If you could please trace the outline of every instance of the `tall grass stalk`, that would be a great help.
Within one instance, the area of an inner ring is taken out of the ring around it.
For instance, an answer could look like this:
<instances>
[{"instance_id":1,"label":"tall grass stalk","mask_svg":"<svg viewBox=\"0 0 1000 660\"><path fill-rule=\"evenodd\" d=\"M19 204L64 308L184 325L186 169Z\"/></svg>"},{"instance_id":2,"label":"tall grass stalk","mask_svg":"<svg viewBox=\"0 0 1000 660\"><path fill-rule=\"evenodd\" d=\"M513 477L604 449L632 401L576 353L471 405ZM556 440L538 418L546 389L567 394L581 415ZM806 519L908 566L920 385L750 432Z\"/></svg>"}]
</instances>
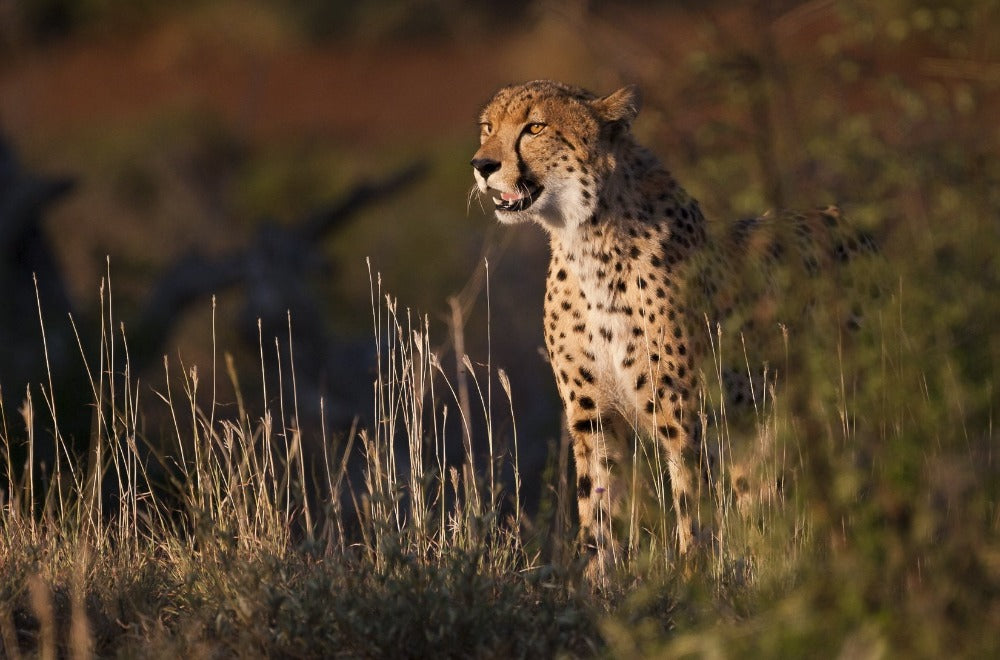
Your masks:
<instances>
[{"instance_id":1,"label":"tall grass stalk","mask_svg":"<svg viewBox=\"0 0 1000 660\"><path fill-rule=\"evenodd\" d=\"M109 270L99 289L101 315L96 350L92 352L70 318L93 404L94 418L86 454L76 454L61 432L41 304L37 299L48 381L41 391L51 423L56 461L40 480L35 451L40 439L35 386L29 384L21 410L23 440L19 440L2 409L3 474L8 480L3 497L3 553L18 557L25 547L41 547L53 559L73 556L71 635L57 643L77 657L88 657L95 644L81 594L94 591L95 571L112 556L134 575L152 556L181 571L204 570L227 557L280 557L322 538L324 557L347 559L359 546L378 570L388 570L399 553L434 566L471 552L485 571L526 567L521 539L521 478L515 437L513 457L496 456L491 415L493 378L500 378L513 417L514 406L509 379L487 362L485 389L468 356L459 356L476 385L482 407L477 420L462 416L464 452L448 456L449 402L461 410L458 394L431 345L430 320L404 313L373 276L373 328L376 334L375 416L369 429L350 428L344 439L328 435L323 401L317 437L307 437L301 422L295 368L293 320L289 316L287 342L275 337L275 389L271 388L262 327L258 321L261 411L255 418L246 408L231 356L224 361L237 399L236 416L219 415L214 299L211 332L213 340L210 387L203 383L199 367L163 356L162 384L150 390L167 414L172 434L155 441L144 434L144 388L131 364L125 327L114 318ZM47 600L52 579L58 579L57 564L40 564L30 590L32 607L47 632L56 629ZM515 476L511 523L504 522L502 510L507 506L495 470L510 458ZM7 656L16 655L18 629L4 609L0 621ZM366 455L360 480L350 478L356 438ZM307 467L307 441L323 451L316 468ZM44 656L56 648L45 631L35 649ZM27 449L23 471L12 460L19 442ZM475 446L479 426L486 429L484 447ZM315 511L310 502L318 496L324 504ZM438 391L451 395L450 402L438 401ZM486 483L478 477L488 464ZM318 472L319 485L308 479Z\"/></svg>"}]
</instances>

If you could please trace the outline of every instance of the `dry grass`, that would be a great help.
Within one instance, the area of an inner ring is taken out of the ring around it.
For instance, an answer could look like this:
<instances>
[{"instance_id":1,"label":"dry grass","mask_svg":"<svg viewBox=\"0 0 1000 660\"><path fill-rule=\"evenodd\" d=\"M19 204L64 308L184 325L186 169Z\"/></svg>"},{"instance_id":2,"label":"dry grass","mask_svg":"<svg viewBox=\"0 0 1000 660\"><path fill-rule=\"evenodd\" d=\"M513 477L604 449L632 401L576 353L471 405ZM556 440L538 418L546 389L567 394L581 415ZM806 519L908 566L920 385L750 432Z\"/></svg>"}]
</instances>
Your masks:
<instances>
[{"instance_id":1,"label":"dry grass","mask_svg":"<svg viewBox=\"0 0 1000 660\"><path fill-rule=\"evenodd\" d=\"M403 643L418 651L408 637L439 616L440 631L426 633L426 649L447 648L459 655L508 648L519 655L564 647L584 649L595 643L582 629L586 608L569 584L556 581L522 539L520 492L505 493L496 474L517 455L483 454L473 443L473 421L430 347L427 322L401 310L376 279L372 286L373 330L377 353L374 426L331 439L323 427L319 465L308 462L298 419L294 374L278 374L278 396L264 392L263 410L255 414L237 394L237 416L222 417L216 397L218 367L180 366L180 374L165 358L163 385L146 388L131 377L125 336L103 333L98 366L86 364L97 413L89 455L74 458L57 431L53 434L60 450L51 474L38 474L32 456L41 422L30 388L22 414L26 435L20 441L8 426L3 435L5 489L1 556L5 556L0 607L4 647L8 655L69 653L73 656L194 653L250 655L338 653L379 655ZM149 404L167 407L174 436L154 447L143 434L141 409ZM489 430L492 392L478 386L482 375L467 358L464 364L483 406L478 412ZM464 430L461 456L449 456L447 437L455 425ZM19 472L10 456L18 443L27 446L28 468ZM101 286L106 328L115 328L109 287ZM42 387L48 420L58 430L54 393ZM531 610L537 603L561 603L546 618ZM295 350L290 338L273 343L275 352ZM538 632L523 639L514 632L525 626ZM238 393L238 383L227 355L226 369ZM308 634L320 622L324 635ZM261 336L261 369L267 343ZM493 449L490 431L484 449Z\"/></svg>"},{"instance_id":2,"label":"dry grass","mask_svg":"<svg viewBox=\"0 0 1000 660\"><path fill-rule=\"evenodd\" d=\"M622 555L598 592L581 582L578 561L555 541L573 537L570 527L523 511L516 444L500 453L493 409L516 411L508 378L463 356L463 387L431 350L428 321L401 308L372 277L372 333L376 339L375 424L337 438L320 429L320 459L312 464L299 428L294 374L277 374L278 394L266 393L258 413L238 394L236 416L221 415L216 380L223 372L214 359L208 370L165 362L162 386L143 386L130 373L126 338L115 329L109 284L101 288L104 325L98 364L86 364L97 414L89 455L72 457L57 430L53 435L60 451L50 473L29 464L20 472L10 458L20 443L30 457L46 419L58 430L56 394L46 387L29 389L19 425L4 416L3 450L6 485L1 541L0 634L7 656L235 656L404 655L512 656L599 653L716 654L724 649L802 654L815 643L866 656L894 648L927 652L948 647L974 653L992 648L991 637L963 635L996 623L997 610L986 608L978 621L951 618L989 603L989 583L978 593L966 581L972 575L994 580L997 523L989 501L972 495L977 476L956 465L945 438L915 451L927 473L898 478L883 452L909 443L923 405L876 396L886 416L873 426L859 416L867 395L852 377L842 348L839 371L812 387L821 415L793 412L786 401L789 386L765 373L747 422L725 408L718 354L701 398L707 436L722 458L718 479L706 487L701 518L714 520L714 541L695 562L678 566L670 548L671 512L656 449L636 438L634 497ZM874 329L883 389L910 378L917 360L891 304ZM154 448L144 436L142 409L154 405L168 409L174 434ZM919 638L906 638L904 628L930 611L932 624ZM900 502L918 484L939 487L922 498ZM290 335L273 343L277 354L294 351ZM262 381L266 385L264 350L271 343L260 337ZM225 372L240 392L232 364L226 359ZM506 398L493 402L495 378ZM504 473L515 475L511 489L503 487Z\"/></svg>"}]
</instances>

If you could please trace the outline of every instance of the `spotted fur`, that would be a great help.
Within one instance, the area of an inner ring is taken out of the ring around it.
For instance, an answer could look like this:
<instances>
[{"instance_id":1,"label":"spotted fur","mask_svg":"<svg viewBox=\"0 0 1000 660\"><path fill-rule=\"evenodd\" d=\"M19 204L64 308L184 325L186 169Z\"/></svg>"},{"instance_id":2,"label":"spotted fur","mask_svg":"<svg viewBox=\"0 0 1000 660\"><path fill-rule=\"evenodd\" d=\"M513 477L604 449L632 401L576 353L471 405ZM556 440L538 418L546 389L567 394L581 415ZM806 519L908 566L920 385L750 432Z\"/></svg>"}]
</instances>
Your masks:
<instances>
[{"instance_id":1,"label":"spotted fur","mask_svg":"<svg viewBox=\"0 0 1000 660\"><path fill-rule=\"evenodd\" d=\"M741 272L742 254L759 253L764 261L781 258L787 243L802 237L801 262L806 272L850 246L812 240L814 231L839 224L839 210L832 208L801 215L780 215L777 224L794 228L786 233L770 231L774 218L765 217L739 222L719 245L710 245L702 210L652 154L635 142L629 128L640 107L637 90L628 86L604 97L553 81L536 81L500 89L480 112L481 144L472 161L478 191L495 202L497 219L506 224L534 221L547 231L552 249L544 307L545 342L573 442L582 547L598 555L612 553L611 522L620 515L626 492L621 466L627 461L635 433L658 441L664 452L676 522L676 550L683 555L693 547L697 528L695 501L701 437L696 401L708 348L707 326L737 317L752 319L757 300L773 294L773 283L766 279L742 295L737 293L749 274Z\"/></svg>"}]
</instances>

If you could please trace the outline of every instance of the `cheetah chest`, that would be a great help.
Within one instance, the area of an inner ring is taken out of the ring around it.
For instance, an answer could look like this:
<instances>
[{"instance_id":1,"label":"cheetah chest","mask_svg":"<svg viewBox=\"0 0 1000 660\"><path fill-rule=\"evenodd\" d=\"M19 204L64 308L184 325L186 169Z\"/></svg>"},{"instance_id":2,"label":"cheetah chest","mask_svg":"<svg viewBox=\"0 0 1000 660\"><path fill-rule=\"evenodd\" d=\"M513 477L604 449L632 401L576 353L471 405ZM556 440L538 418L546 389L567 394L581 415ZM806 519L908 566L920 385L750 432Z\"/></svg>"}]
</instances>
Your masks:
<instances>
[{"instance_id":1,"label":"cheetah chest","mask_svg":"<svg viewBox=\"0 0 1000 660\"><path fill-rule=\"evenodd\" d=\"M600 274L601 269L569 268L571 275L565 276L566 270L557 267L555 279L550 282L547 305L549 322L547 339L557 377L567 386L587 387L587 395L593 397L602 408L617 410L628 415L642 402L637 382L649 361L649 346L640 308L642 301L635 298L631 285L619 287L625 276L615 277Z\"/></svg>"},{"instance_id":2,"label":"cheetah chest","mask_svg":"<svg viewBox=\"0 0 1000 660\"><path fill-rule=\"evenodd\" d=\"M598 388L606 406L611 406L623 412L630 411L636 404L633 385L635 378L633 374L640 359L638 342L629 340L630 326L627 316L618 308L612 306L612 311L600 310L591 312L588 325L594 328L588 335L589 350L594 357L594 370Z\"/></svg>"}]
</instances>

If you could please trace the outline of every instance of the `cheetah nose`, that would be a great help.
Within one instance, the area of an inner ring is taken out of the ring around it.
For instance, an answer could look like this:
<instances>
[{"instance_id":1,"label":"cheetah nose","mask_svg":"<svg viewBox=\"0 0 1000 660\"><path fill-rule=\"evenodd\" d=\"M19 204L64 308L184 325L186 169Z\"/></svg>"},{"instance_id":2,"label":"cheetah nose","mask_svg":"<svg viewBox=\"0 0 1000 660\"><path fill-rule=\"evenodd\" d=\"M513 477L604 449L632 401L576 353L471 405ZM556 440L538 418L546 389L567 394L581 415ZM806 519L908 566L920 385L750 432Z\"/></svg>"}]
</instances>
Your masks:
<instances>
[{"instance_id":1,"label":"cheetah nose","mask_svg":"<svg viewBox=\"0 0 1000 660\"><path fill-rule=\"evenodd\" d=\"M471 164L480 174L484 178L488 178L493 173L500 169L501 163L498 161L488 158L474 158L471 162Z\"/></svg>"}]
</instances>

